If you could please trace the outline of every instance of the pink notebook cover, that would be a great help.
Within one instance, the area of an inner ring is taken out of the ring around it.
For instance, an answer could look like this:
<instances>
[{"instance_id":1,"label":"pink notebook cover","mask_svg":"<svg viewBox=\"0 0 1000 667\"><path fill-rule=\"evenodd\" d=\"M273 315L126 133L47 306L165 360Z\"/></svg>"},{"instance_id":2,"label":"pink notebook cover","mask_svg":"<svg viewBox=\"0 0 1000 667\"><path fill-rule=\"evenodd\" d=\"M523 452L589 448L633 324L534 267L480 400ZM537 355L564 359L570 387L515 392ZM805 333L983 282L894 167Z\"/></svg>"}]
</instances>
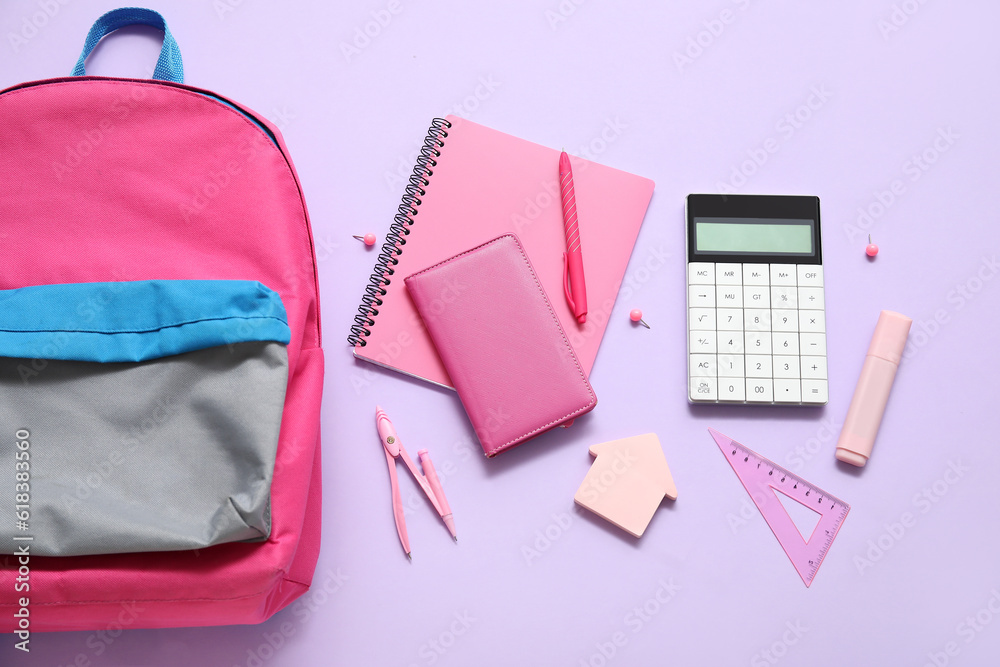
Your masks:
<instances>
[{"instance_id":1,"label":"pink notebook cover","mask_svg":"<svg viewBox=\"0 0 1000 667\"><path fill-rule=\"evenodd\" d=\"M448 371L486 455L491 457L593 409L598 401L517 236L508 233L405 278L405 284Z\"/></svg>"},{"instance_id":2,"label":"pink notebook cover","mask_svg":"<svg viewBox=\"0 0 1000 667\"><path fill-rule=\"evenodd\" d=\"M586 373L590 373L654 187L652 180L572 156L589 310L586 324L578 325L563 295L563 253L566 248L559 191L558 166L560 151L535 144L454 116L447 116L450 126L420 201L389 281L365 338L366 345L356 344L354 356L447 387L454 387L406 292L402 278L510 231L518 236L546 292L552 296L552 305Z\"/></svg>"}]
</instances>

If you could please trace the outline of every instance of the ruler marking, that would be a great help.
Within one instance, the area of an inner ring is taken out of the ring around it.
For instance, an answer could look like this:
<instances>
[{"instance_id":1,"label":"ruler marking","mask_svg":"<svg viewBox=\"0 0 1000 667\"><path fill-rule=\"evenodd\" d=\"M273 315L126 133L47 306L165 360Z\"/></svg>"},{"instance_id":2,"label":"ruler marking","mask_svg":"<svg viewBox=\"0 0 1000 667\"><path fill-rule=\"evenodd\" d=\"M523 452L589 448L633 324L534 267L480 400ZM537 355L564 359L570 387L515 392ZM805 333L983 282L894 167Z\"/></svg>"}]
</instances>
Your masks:
<instances>
[{"instance_id":1,"label":"ruler marking","mask_svg":"<svg viewBox=\"0 0 1000 667\"><path fill-rule=\"evenodd\" d=\"M756 452L716 431L709 429L720 448L772 531L805 583L808 587L826 556L850 509L849 505ZM775 496L780 512L774 509L767 496L760 503L751 490L751 482L758 490L769 489L772 495L780 492L815 511L817 506L820 518L816 525L816 529L823 528L826 537L818 537L815 528L808 542L804 540L780 501ZM741 456L746 467L737 467L737 456ZM779 484L783 485L790 480L792 487L779 488ZM780 481L775 479L774 472L781 472ZM831 502L829 510L824 510L825 502ZM762 466L769 469L765 475Z\"/></svg>"}]
</instances>

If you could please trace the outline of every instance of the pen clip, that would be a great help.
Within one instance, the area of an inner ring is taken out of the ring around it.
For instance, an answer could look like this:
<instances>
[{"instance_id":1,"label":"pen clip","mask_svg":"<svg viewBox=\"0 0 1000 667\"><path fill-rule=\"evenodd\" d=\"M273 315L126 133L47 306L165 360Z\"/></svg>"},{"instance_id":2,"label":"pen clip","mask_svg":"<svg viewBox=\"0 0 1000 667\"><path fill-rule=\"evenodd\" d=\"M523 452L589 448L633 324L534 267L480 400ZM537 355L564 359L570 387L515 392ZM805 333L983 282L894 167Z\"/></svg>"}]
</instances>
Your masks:
<instances>
[{"instance_id":1,"label":"pen clip","mask_svg":"<svg viewBox=\"0 0 1000 667\"><path fill-rule=\"evenodd\" d=\"M575 316L576 310L576 306L572 294L570 284L569 275L568 252L563 252L564 276L563 284L565 297L570 306L571 310Z\"/></svg>"}]
</instances>

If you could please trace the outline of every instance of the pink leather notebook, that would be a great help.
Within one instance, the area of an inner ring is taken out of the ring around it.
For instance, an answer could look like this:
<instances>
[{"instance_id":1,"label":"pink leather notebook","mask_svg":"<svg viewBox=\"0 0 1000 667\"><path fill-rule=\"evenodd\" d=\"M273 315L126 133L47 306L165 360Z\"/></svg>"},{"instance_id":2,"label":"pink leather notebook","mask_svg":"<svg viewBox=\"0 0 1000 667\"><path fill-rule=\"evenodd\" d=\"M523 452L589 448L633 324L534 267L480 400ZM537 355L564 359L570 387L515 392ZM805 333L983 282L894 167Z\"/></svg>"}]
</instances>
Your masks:
<instances>
[{"instance_id":1,"label":"pink leather notebook","mask_svg":"<svg viewBox=\"0 0 1000 667\"><path fill-rule=\"evenodd\" d=\"M583 369L517 237L509 233L405 278L405 285L455 386L486 455L491 457L593 409L598 402Z\"/></svg>"},{"instance_id":2,"label":"pink leather notebook","mask_svg":"<svg viewBox=\"0 0 1000 667\"><path fill-rule=\"evenodd\" d=\"M558 180L559 150L544 147L451 115L432 125L399 213L385 244L349 336L356 357L448 387L453 385L400 281L391 277L406 276L507 232L515 233L525 248L584 369L589 376L655 184L651 180L572 156L589 310L586 324L578 325L563 295L563 253L566 247Z\"/></svg>"}]
</instances>

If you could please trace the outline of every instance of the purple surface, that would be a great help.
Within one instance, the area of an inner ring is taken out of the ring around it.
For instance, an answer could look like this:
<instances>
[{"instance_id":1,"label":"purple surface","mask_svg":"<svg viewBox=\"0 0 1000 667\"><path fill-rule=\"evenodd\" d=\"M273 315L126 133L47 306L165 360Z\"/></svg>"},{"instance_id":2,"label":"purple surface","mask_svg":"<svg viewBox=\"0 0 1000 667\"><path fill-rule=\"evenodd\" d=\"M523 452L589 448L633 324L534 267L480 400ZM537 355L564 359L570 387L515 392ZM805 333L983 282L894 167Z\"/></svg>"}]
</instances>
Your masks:
<instances>
[{"instance_id":1,"label":"purple surface","mask_svg":"<svg viewBox=\"0 0 1000 667\"><path fill-rule=\"evenodd\" d=\"M261 626L34 635L29 656L14 653L12 637L0 638L0 664L49 665L590 665L710 664L791 665L994 665L1000 650L1000 536L997 319L1000 235L994 201L1000 140L996 126L999 4L855 0L837 3L733 1L667 3L542 1L527 3L408 2L300 3L204 0L196 3L159 3L185 58L186 80L246 103L281 126L304 184L319 254L328 365L324 413L324 537L313 592ZM350 236L374 230L382 241L401 194L399 171L408 171L431 117L450 113L655 179L657 187L591 380L601 403L590 416L490 461L483 458L455 395L353 360L344 338L376 254ZM689 407L685 399L683 197L690 192L712 192L728 181L739 192L816 194L822 199L831 401L825 409ZM810 590L805 588L706 430L711 425L853 505L851 512ZM589 466L588 444L651 431L659 434L680 492L677 502L663 504L640 541L572 505L572 497ZM0 7L0 86L69 73L91 22L114 3L16 0ZM832 451L879 311L885 307L914 317L910 355L902 364L872 460L861 472L836 465ZM460 543L455 545L408 475L400 479L414 557L407 563L393 528L385 463L373 425L376 401L386 408L411 454L428 447L454 510ZM151 30L131 30L97 48L87 67L94 74L141 75L150 72L160 45ZM874 262L863 254L869 230L882 251ZM653 330L634 327L627 316L637 306ZM875 217L862 231L858 209L870 209Z\"/></svg>"}]
</instances>

